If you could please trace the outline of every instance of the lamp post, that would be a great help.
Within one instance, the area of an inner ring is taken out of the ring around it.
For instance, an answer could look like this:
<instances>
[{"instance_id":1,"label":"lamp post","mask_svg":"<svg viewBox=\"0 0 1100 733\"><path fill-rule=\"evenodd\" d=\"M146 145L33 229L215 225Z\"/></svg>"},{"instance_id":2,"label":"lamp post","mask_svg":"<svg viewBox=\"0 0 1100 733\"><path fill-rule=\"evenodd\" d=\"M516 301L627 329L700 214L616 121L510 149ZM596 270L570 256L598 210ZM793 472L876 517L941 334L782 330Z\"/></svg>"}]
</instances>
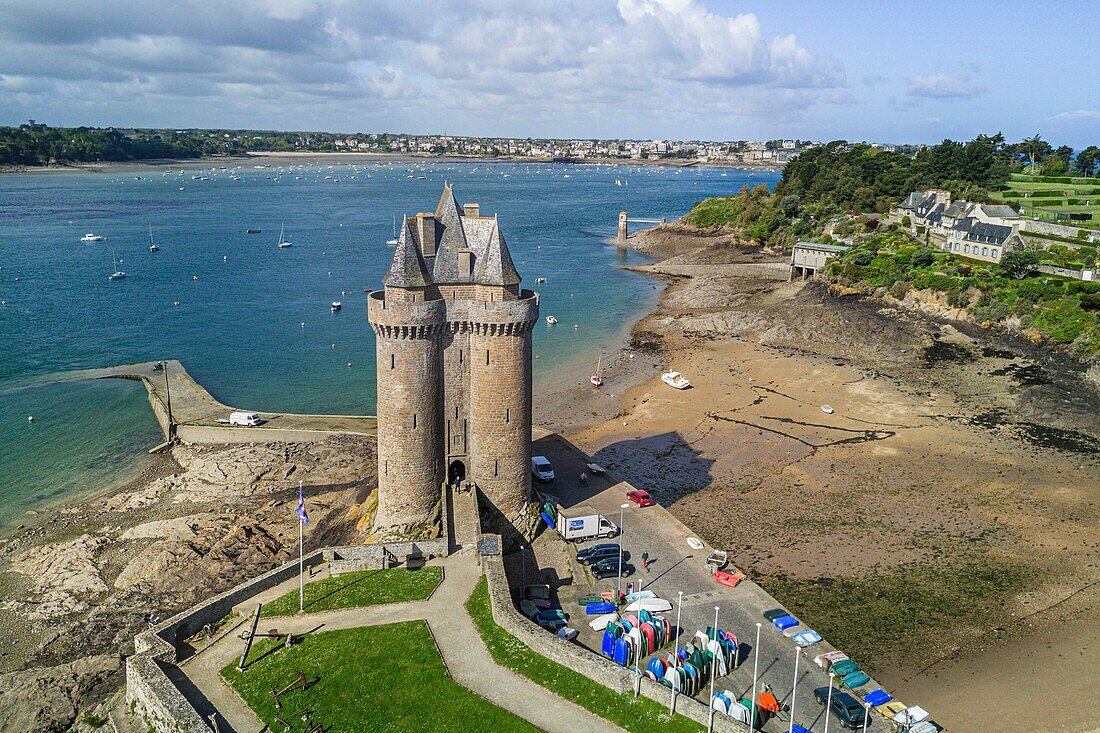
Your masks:
<instances>
[{"instance_id":1,"label":"lamp post","mask_svg":"<svg viewBox=\"0 0 1100 733\"><path fill-rule=\"evenodd\" d=\"M829 685L828 696L825 713L825 722L824 733L828 733L829 727L829 719L831 708L831 702L833 690L833 685L836 674L830 670L829 675Z\"/></svg>"},{"instance_id":2,"label":"lamp post","mask_svg":"<svg viewBox=\"0 0 1100 733\"><path fill-rule=\"evenodd\" d=\"M678 594L676 632L673 651L674 669L678 670L679 666L678 645L679 637L683 592L679 590ZM676 686L679 682L679 677L677 672L671 686L670 707L669 712L671 716L675 710L676 691Z\"/></svg>"},{"instance_id":3,"label":"lamp post","mask_svg":"<svg viewBox=\"0 0 1100 733\"><path fill-rule=\"evenodd\" d=\"M708 733L713 733L714 713L715 711L713 706L717 653L712 653L710 681L710 692L708 700L709 713L708 718ZM718 633L718 621L719 607L715 606L714 634L716 638Z\"/></svg>"},{"instance_id":4,"label":"lamp post","mask_svg":"<svg viewBox=\"0 0 1100 733\"><path fill-rule=\"evenodd\" d=\"M870 703L864 702L865 711L865 715L863 725L863 733L864 733L868 730L870 706Z\"/></svg>"},{"instance_id":5,"label":"lamp post","mask_svg":"<svg viewBox=\"0 0 1100 733\"><path fill-rule=\"evenodd\" d=\"M525 584L525 554L526 548L522 545L520 545L521 563L521 576L520 599L523 600L523 595Z\"/></svg>"},{"instance_id":6,"label":"lamp post","mask_svg":"<svg viewBox=\"0 0 1100 733\"><path fill-rule=\"evenodd\" d=\"M621 595L622 577L623 548L624 532L624 510L631 505L624 503L620 505L619 545L620 547L618 561L618 569L617 590L616 603Z\"/></svg>"},{"instance_id":7,"label":"lamp post","mask_svg":"<svg viewBox=\"0 0 1100 733\"><path fill-rule=\"evenodd\" d=\"M791 706L791 718L788 733L793 733L794 722L796 711L796 694L798 677L797 676L802 647L796 647L796 656L794 672L794 679L792 685Z\"/></svg>"},{"instance_id":8,"label":"lamp post","mask_svg":"<svg viewBox=\"0 0 1100 733\"><path fill-rule=\"evenodd\" d=\"M755 731L757 712L757 704L756 695L758 675L760 636L762 624L758 621L756 624L756 639L754 647L754 666L751 705L751 721L750 726Z\"/></svg>"}]
</instances>

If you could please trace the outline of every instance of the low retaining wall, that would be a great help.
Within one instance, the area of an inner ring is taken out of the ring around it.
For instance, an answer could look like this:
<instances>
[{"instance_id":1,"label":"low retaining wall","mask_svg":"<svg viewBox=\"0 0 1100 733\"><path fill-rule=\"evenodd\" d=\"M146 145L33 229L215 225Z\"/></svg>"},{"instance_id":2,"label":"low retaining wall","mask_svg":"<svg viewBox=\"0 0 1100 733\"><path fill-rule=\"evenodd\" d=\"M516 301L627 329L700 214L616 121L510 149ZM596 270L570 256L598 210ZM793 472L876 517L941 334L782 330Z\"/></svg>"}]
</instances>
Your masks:
<instances>
[{"instance_id":1,"label":"low retaining wall","mask_svg":"<svg viewBox=\"0 0 1100 733\"><path fill-rule=\"evenodd\" d=\"M425 559L448 556L449 552L449 543L447 537L421 541L397 542L356 546L328 548L323 551L331 574L338 575L348 572L383 569L391 566L391 558L398 561L414 557L421 557Z\"/></svg>"},{"instance_id":2,"label":"low retaining wall","mask_svg":"<svg viewBox=\"0 0 1100 733\"><path fill-rule=\"evenodd\" d=\"M513 601L502 557L497 555L482 555L481 561L487 581L492 614L496 623L537 653L567 667L620 694L633 691L635 682L633 670L625 668L576 644L564 640L542 629L517 611ZM706 726L709 718L708 706L692 698L681 695L676 700L676 712ZM667 687L643 677L641 681L641 694L666 707L669 703L671 692ZM719 714L715 714L713 729L730 733L744 733L745 726Z\"/></svg>"},{"instance_id":3,"label":"low retaining wall","mask_svg":"<svg viewBox=\"0 0 1100 733\"><path fill-rule=\"evenodd\" d=\"M208 623L214 623L228 614L234 606L261 592L292 578L299 572L299 561L293 560L166 620L135 638L135 654L126 660L126 700L134 706L156 733L210 733L211 728L166 674L164 665L173 665L178 661L177 646L179 641L190 637ZM325 550L317 550L303 557L304 567L312 567L323 562Z\"/></svg>"},{"instance_id":4,"label":"low retaining wall","mask_svg":"<svg viewBox=\"0 0 1100 733\"><path fill-rule=\"evenodd\" d=\"M1100 240L1100 232L1092 232L1089 227L1083 227L1061 224L1050 223L1045 221L1038 221L1026 219L1021 226L1022 233L1033 232L1065 237L1076 240L1079 232L1083 229L1090 232L1087 240L1080 240L1080 244L1089 244Z\"/></svg>"}]
</instances>

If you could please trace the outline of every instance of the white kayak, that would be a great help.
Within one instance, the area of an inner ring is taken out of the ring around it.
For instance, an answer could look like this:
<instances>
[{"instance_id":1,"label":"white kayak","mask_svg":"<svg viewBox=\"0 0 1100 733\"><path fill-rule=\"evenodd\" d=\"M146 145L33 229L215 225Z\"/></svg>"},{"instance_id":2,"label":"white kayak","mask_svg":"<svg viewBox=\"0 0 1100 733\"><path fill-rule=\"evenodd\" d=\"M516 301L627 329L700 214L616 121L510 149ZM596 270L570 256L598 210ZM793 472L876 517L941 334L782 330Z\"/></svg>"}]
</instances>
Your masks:
<instances>
[{"instance_id":1,"label":"white kayak","mask_svg":"<svg viewBox=\"0 0 1100 733\"><path fill-rule=\"evenodd\" d=\"M625 595L625 599L627 603L632 603L639 600L650 599L657 598L656 594L651 591L643 590Z\"/></svg>"},{"instance_id":2,"label":"white kayak","mask_svg":"<svg viewBox=\"0 0 1100 733\"><path fill-rule=\"evenodd\" d=\"M608 624L619 619L619 614L615 612L614 612L598 616L589 621L589 625L593 630L598 631L605 630Z\"/></svg>"},{"instance_id":3,"label":"white kayak","mask_svg":"<svg viewBox=\"0 0 1100 733\"><path fill-rule=\"evenodd\" d=\"M690 537L686 540L688 545L692 548L696 550L702 550L705 546L703 542L698 539L694 537Z\"/></svg>"},{"instance_id":4,"label":"white kayak","mask_svg":"<svg viewBox=\"0 0 1100 733\"><path fill-rule=\"evenodd\" d=\"M641 599L630 604L626 607L626 611L636 612L643 610L651 612L663 612L672 610L672 604L668 601L658 598L651 598L649 599Z\"/></svg>"}]
</instances>

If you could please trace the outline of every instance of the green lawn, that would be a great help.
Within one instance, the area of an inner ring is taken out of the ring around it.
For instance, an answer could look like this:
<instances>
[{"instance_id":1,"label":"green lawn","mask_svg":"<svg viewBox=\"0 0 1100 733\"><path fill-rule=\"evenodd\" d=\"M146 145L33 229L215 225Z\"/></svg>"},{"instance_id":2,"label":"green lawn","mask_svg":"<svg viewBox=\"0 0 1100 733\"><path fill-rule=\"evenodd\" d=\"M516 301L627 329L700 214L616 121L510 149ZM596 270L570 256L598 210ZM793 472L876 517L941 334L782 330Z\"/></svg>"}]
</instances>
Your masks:
<instances>
[{"instance_id":1,"label":"green lawn","mask_svg":"<svg viewBox=\"0 0 1100 733\"><path fill-rule=\"evenodd\" d=\"M386 604L396 602L422 600L427 598L442 580L442 569L435 566L426 566L416 570L401 568L354 572L310 582L305 585L304 610L308 613L343 608ZM266 617L296 614L299 607L299 594L297 588L262 607L261 615Z\"/></svg>"},{"instance_id":2,"label":"green lawn","mask_svg":"<svg viewBox=\"0 0 1100 733\"><path fill-rule=\"evenodd\" d=\"M494 660L500 665L508 668L586 709L591 711L629 731L649 733L656 730L683 733L703 731L704 727L680 715L670 718L664 706L644 697L634 700L630 694L621 695L575 671L541 656L496 624L492 616L486 580L483 576L466 605L467 610L473 619Z\"/></svg>"},{"instance_id":3,"label":"green lawn","mask_svg":"<svg viewBox=\"0 0 1100 733\"><path fill-rule=\"evenodd\" d=\"M286 730L275 718L282 715L295 731L305 730L304 723L292 714L305 708L313 713L312 723L322 723L326 732L377 731L395 732L455 731L537 732L537 728L458 685L449 677L424 621L412 621L398 624L332 631L307 635L299 645L286 649L269 639L254 646L253 659L245 672L237 672L235 661L220 671L222 676L273 731ZM282 709L275 708L272 689L281 689L294 680L298 670L311 682L308 690L294 689L281 698Z\"/></svg>"}]
</instances>

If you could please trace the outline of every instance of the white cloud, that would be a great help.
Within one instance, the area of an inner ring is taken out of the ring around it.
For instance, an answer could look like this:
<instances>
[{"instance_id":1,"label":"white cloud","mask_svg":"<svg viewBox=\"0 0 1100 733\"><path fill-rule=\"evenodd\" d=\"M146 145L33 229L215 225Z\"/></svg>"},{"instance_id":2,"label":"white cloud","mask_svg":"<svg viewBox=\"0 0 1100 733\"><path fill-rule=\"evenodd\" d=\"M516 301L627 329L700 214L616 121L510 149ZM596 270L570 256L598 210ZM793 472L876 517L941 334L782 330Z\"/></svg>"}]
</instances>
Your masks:
<instances>
[{"instance_id":1,"label":"white cloud","mask_svg":"<svg viewBox=\"0 0 1100 733\"><path fill-rule=\"evenodd\" d=\"M942 99L967 98L982 94L985 90L974 82L969 72L953 76L940 72L924 76L916 76L909 81L908 94L912 96Z\"/></svg>"},{"instance_id":2,"label":"white cloud","mask_svg":"<svg viewBox=\"0 0 1100 733\"><path fill-rule=\"evenodd\" d=\"M122 125L128 114L165 114L175 109L232 112L267 120L277 114L293 125L288 100L327 108L345 119L390 121L407 129L428 130L451 112L489 132L502 120L524 121L536 135L540 127L572 120L578 132L591 120L614 121L622 112L658 119L687 104L695 116L787 114L836 98L847 82L836 63L802 47L793 35L768 36L753 13L728 16L710 10L699 0L564 0L554 3L514 0L496 2L405 0L399 4L381 0L253 0L240 4L203 0L177 0L153 13L136 0L102 2L95 12L78 0L7 0L0 5L0 72L55 88L64 81L75 110L124 89L134 96L112 100ZM38 102L43 112L66 109L46 92ZM174 124L218 124L217 117L181 120ZM35 109L32 92L21 100Z\"/></svg>"},{"instance_id":3,"label":"white cloud","mask_svg":"<svg viewBox=\"0 0 1100 733\"><path fill-rule=\"evenodd\" d=\"M1053 118L1057 120L1087 120L1100 119L1100 110L1091 110L1079 109L1060 113Z\"/></svg>"}]
</instances>

